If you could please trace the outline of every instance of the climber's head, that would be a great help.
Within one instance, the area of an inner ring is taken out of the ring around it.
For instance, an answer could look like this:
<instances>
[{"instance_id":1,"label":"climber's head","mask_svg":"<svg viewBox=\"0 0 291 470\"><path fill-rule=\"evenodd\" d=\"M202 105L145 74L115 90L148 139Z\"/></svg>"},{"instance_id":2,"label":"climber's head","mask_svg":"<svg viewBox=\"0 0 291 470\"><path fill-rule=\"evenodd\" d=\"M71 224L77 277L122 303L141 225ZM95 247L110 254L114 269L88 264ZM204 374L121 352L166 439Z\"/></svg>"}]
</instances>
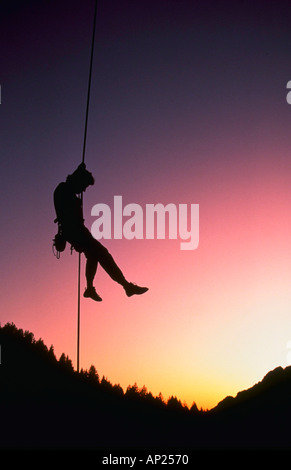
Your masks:
<instances>
[{"instance_id":1,"label":"climber's head","mask_svg":"<svg viewBox=\"0 0 291 470\"><path fill-rule=\"evenodd\" d=\"M67 179L66 181L72 186L75 193L79 194L86 190L87 187L94 184L95 181L93 175L86 169L86 165L82 162L78 167L73 173L72 175L68 175Z\"/></svg>"}]
</instances>

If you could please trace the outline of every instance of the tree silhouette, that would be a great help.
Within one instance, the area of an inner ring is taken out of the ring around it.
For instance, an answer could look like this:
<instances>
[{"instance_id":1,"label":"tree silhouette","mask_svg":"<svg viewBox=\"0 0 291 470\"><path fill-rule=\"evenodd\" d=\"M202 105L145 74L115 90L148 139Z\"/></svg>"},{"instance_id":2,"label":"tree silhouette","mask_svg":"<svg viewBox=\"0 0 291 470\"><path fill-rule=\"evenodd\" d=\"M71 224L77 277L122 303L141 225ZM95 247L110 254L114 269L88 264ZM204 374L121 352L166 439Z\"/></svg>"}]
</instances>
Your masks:
<instances>
[{"instance_id":1,"label":"tree silhouette","mask_svg":"<svg viewBox=\"0 0 291 470\"><path fill-rule=\"evenodd\" d=\"M74 370L72 362L70 358L63 353L62 353L59 359L59 365L65 370L69 372L74 372Z\"/></svg>"},{"instance_id":2,"label":"tree silhouette","mask_svg":"<svg viewBox=\"0 0 291 470\"><path fill-rule=\"evenodd\" d=\"M190 412L196 414L200 413L200 411L199 411L196 403L194 401L190 409Z\"/></svg>"},{"instance_id":3,"label":"tree silhouette","mask_svg":"<svg viewBox=\"0 0 291 470\"><path fill-rule=\"evenodd\" d=\"M156 397L143 385L140 389L136 383L127 387L125 394L120 384L114 385L103 375L101 382L95 366L91 365L88 371L76 372L69 357L62 353L58 361L55 355L53 345L48 350L42 339L36 340L32 333L19 329L12 323L8 323L4 326L0 326L0 342L3 353L0 369L0 382L1 398L4 405L1 410L1 429L6 431L1 434L0 447L17 445L24 446L35 442L46 446L50 443L70 446L91 445L132 445L156 444L204 446L234 446L286 447L290 448L289 424L291 417L291 367L279 367L269 373L259 382L249 389L238 393L236 397L227 397L210 411L199 410L194 401L190 409L175 396L171 396L166 402L161 393Z\"/></svg>"},{"instance_id":4,"label":"tree silhouette","mask_svg":"<svg viewBox=\"0 0 291 470\"><path fill-rule=\"evenodd\" d=\"M51 362L56 363L54 362L58 362L57 361L55 354L53 345L51 345L48 351L48 356Z\"/></svg>"},{"instance_id":5,"label":"tree silhouette","mask_svg":"<svg viewBox=\"0 0 291 470\"><path fill-rule=\"evenodd\" d=\"M94 365L91 365L88 372L88 378L89 382L90 382L94 385L96 385L100 383L99 380L99 376L97 371Z\"/></svg>"},{"instance_id":6,"label":"tree silhouette","mask_svg":"<svg viewBox=\"0 0 291 470\"><path fill-rule=\"evenodd\" d=\"M137 384L138 383L134 383L131 387L130 384L127 388L125 395L127 397L135 400L139 398L139 390Z\"/></svg>"},{"instance_id":7,"label":"tree silhouette","mask_svg":"<svg viewBox=\"0 0 291 470\"><path fill-rule=\"evenodd\" d=\"M184 409L183 404L182 406L181 400L178 400L177 397L171 396L168 400L167 402L167 406L172 409L176 410L180 410Z\"/></svg>"}]
</instances>

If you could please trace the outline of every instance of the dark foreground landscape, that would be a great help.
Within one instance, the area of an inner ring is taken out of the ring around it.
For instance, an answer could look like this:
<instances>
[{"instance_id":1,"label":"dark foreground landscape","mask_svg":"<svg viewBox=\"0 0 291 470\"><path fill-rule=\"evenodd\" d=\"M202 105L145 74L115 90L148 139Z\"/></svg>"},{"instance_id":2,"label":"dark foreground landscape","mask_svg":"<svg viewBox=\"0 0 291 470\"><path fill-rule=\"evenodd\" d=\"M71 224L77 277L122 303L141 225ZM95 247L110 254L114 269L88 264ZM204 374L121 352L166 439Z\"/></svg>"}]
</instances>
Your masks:
<instances>
[{"instance_id":1,"label":"dark foreground landscape","mask_svg":"<svg viewBox=\"0 0 291 470\"><path fill-rule=\"evenodd\" d=\"M48 349L41 340L36 341L32 333L19 330L11 323L0 328L1 361L0 368L0 388L1 406L0 449L106 449L144 448L235 449L291 449L291 367L283 368L279 367L269 373L250 389L240 392L235 398L227 397L213 409L208 411L198 410L194 404L191 409L185 407L174 396L166 403L159 397L154 397L144 388L140 390L135 386L129 387L125 393L118 384L113 386L106 378L100 379L94 366L88 371L75 372L69 358L63 354L57 361L52 348Z\"/></svg>"}]
</instances>

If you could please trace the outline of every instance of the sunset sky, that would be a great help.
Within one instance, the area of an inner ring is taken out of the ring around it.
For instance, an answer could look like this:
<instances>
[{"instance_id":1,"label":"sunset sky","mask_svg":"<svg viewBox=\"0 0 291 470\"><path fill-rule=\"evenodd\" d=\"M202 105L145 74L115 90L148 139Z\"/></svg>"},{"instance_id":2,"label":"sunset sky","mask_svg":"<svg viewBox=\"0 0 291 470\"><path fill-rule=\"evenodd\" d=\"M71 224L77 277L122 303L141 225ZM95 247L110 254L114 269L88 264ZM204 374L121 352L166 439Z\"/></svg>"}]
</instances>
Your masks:
<instances>
[{"instance_id":1,"label":"sunset sky","mask_svg":"<svg viewBox=\"0 0 291 470\"><path fill-rule=\"evenodd\" d=\"M87 168L94 174L96 183L84 193L84 215L89 230L96 218L91 216L91 208L99 202L113 207L114 196L121 194L124 204L135 203L145 208L146 204L199 204L199 247L192 251L181 251L180 240L104 240L105 244L129 280L150 287L145 295L128 298L99 266L95 285L104 302L98 303L81 298L80 364L85 370L94 364L100 376L105 375L113 384L146 386L154 395L175 396L188 404L210 409L229 394L233 396L261 380L269 370L289 365L291 332L291 105L287 103L287 83L291 78L291 1L131 0L99 0L98 7L86 154ZM1 164L1 325L10 322L42 339L48 347L53 344L57 358L64 352L76 364L78 255L67 248L58 261L52 253L52 240L56 232L53 191L81 163L94 6L94 0L4 1L0 6ZM81 292L85 286L84 268L86 260L82 257Z\"/></svg>"}]
</instances>

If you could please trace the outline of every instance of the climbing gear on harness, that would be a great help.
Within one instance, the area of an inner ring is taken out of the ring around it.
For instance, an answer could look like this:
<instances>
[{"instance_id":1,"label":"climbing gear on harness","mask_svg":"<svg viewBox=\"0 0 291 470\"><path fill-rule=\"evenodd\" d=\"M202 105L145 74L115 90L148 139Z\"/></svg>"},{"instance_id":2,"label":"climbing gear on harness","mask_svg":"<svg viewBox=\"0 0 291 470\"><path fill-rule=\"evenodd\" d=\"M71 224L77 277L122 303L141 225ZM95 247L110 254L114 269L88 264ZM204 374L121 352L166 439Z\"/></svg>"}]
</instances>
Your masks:
<instances>
[{"instance_id":1,"label":"climbing gear on harness","mask_svg":"<svg viewBox=\"0 0 291 470\"><path fill-rule=\"evenodd\" d=\"M66 247L66 240L63 234L61 225L62 224L58 223L58 231L53 240L53 250L54 254L58 260L60 257L60 253L64 251ZM56 219L55 222L57 221Z\"/></svg>"}]
</instances>

